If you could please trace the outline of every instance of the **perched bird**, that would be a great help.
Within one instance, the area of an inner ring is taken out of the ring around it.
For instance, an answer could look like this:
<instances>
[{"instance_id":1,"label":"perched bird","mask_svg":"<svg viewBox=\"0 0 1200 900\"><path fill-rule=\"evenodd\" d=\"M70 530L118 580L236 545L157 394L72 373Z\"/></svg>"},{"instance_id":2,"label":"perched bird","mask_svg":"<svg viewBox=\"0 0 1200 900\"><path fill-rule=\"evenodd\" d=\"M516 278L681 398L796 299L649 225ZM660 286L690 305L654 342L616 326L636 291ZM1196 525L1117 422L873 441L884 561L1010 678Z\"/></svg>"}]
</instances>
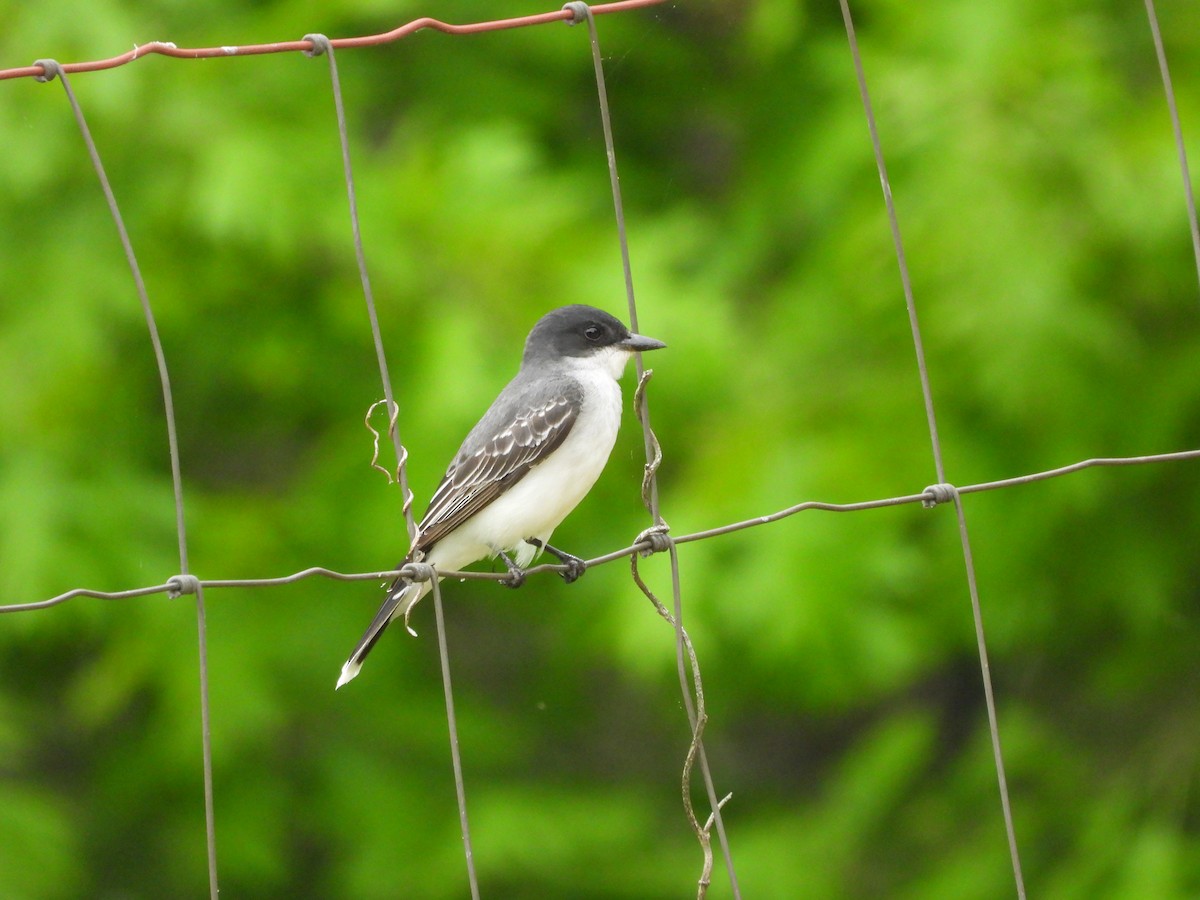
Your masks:
<instances>
[{"instance_id":1,"label":"perched bird","mask_svg":"<svg viewBox=\"0 0 1200 900\"><path fill-rule=\"evenodd\" d=\"M631 333L619 320L604 311L585 305L570 305L552 311L541 318L527 337L520 369L467 436L449 466L419 526L417 539L402 565L420 560L442 571L458 571L483 558L499 555L511 572L507 584L516 587L525 579L523 570L543 549L568 566L562 577L569 583L583 574L584 562L547 544L553 531L584 497L600 475L613 448L620 421L622 397L617 381L633 353L666 347L661 341ZM404 616L431 588L431 584L398 578L389 588L383 604L341 670L338 688L357 676L368 653L391 621Z\"/></svg>"}]
</instances>

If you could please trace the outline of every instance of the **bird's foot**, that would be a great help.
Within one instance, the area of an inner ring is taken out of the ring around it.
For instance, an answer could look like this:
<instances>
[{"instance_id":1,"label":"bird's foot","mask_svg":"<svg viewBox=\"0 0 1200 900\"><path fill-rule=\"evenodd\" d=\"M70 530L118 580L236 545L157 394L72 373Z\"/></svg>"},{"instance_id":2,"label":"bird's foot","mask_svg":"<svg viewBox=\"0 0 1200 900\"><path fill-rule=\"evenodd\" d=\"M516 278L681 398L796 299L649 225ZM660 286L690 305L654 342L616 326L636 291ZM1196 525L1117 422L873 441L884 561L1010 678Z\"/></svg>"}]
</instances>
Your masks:
<instances>
[{"instance_id":1,"label":"bird's foot","mask_svg":"<svg viewBox=\"0 0 1200 900\"><path fill-rule=\"evenodd\" d=\"M508 569L509 575L499 582L505 586L514 589L521 587L525 582L526 578L526 574L525 570L518 566L511 556L501 550L498 554Z\"/></svg>"},{"instance_id":2,"label":"bird's foot","mask_svg":"<svg viewBox=\"0 0 1200 900\"><path fill-rule=\"evenodd\" d=\"M527 542L539 547L559 560L565 567L565 571L559 573L565 583L569 584L575 581L585 573L587 566L585 560L560 550L537 538L528 538Z\"/></svg>"},{"instance_id":3,"label":"bird's foot","mask_svg":"<svg viewBox=\"0 0 1200 900\"><path fill-rule=\"evenodd\" d=\"M559 558L565 567L565 571L559 573L566 584L570 584L582 576L586 570L586 562L581 558L565 553Z\"/></svg>"}]
</instances>

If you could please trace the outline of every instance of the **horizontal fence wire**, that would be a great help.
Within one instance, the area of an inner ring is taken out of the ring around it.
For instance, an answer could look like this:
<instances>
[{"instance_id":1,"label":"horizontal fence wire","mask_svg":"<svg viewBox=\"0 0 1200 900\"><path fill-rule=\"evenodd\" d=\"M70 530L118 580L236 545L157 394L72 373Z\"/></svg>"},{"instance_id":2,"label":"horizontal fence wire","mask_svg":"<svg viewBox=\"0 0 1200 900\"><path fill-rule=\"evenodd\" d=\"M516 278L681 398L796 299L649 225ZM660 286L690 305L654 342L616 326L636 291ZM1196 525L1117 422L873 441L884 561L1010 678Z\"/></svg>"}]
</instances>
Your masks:
<instances>
[{"instance_id":1,"label":"horizontal fence wire","mask_svg":"<svg viewBox=\"0 0 1200 900\"><path fill-rule=\"evenodd\" d=\"M462 35L559 22L588 24L611 181L631 327L637 331L637 309L602 62L593 16L657 5L665 0L627 0L590 7L577 1L556 12L458 25L424 17L379 34L338 39L310 33L301 40L204 48L180 48L169 42L153 42L107 59L69 63L41 60L30 66L0 70L0 80L30 77L43 81L59 78L72 106L117 227L144 311L161 377L171 456L181 568L164 583L117 591L77 588L47 599L0 605L0 614L46 609L83 597L118 601L164 593L173 598L192 593L197 599L210 896L217 897L217 880L203 590L284 586L315 577L344 581L376 581L414 573L411 567L349 574L314 566L285 576L229 579L200 578L188 572L182 486L175 435L175 421L165 357L133 250L98 154L66 75L112 69L154 55L180 59L210 59L292 52L328 57L350 209L353 241L381 373L410 541L416 534L405 473L407 453L399 438L396 410L360 234L342 97L333 50L388 44L425 29ZM705 896L712 859L707 843L709 829L716 827L735 898L740 895L721 815L727 796L718 800L701 739L706 720L698 662L684 627L677 545L712 539L783 520L804 511L855 512L920 503L926 509L951 502L958 520L982 672L998 781L1018 898L1025 890L1005 778L978 593L961 497L966 494L1008 489L1097 468L1157 464L1200 459L1200 448L1140 456L1093 458L1043 471L959 487L946 482L933 398L899 223L848 2L839 0L884 197L908 313L927 417L937 483L913 494L845 503L804 501L771 513L678 536L672 535L660 511L656 473L663 454L650 426L645 390L650 374L637 358L638 390L636 405L647 457L643 496L654 524L633 543L585 561L588 569L628 558L633 562L633 578L674 629L681 686L693 736L684 771L684 804L707 855L698 894ZM1200 237L1181 126L1153 0L1145 0L1183 175L1190 228L1200 277ZM472 896L478 897L469 837L440 592L435 578L433 594L453 759ZM668 611L637 574L637 558L657 552L670 553L674 611ZM692 811L687 784L694 763L700 766L711 812L703 826ZM467 580L505 581L507 573L445 571L436 575ZM544 563L527 569L529 576L567 570L562 564Z\"/></svg>"},{"instance_id":2,"label":"horizontal fence wire","mask_svg":"<svg viewBox=\"0 0 1200 900\"><path fill-rule=\"evenodd\" d=\"M106 59L61 64L61 69L69 74L98 71L115 68L155 55L178 59L209 59L241 57L276 53L307 52L315 48L308 38L297 40L201 48L181 48L170 42L156 41L137 46L132 50ZM329 43L336 49L376 46L395 42L422 30L433 30L452 35L476 34L573 20L575 13L565 9L527 16L456 25L428 17L416 19L387 32L372 35L330 39ZM626 11L661 4L668 0L621 0L591 7L592 12L599 15ZM0 69L0 80L28 77L39 78L48 74L39 62L29 66Z\"/></svg>"},{"instance_id":3,"label":"horizontal fence wire","mask_svg":"<svg viewBox=\"0 0 1200 900\"><path fill-rule=\"evenodd\" d=\"M917 493L853 502L804 501L777 511L670 538L676 544L686 544L732 534L743 530L773 523L807 511L848 513L916 504L930 508L949 501L950 497L935 484ZM1141 456L1094 458L1048 470L954 488L960 494L982 493L1027 485L1080 472L1092 468L1126 467L1195 460L1200 459L1200 449ZM324 567L310 567L284 576L223 579L198 579L198 584L206 589L277 587L313 578L323 578L336 581L378 581L408 574L404 568L362 572L342 572ZM187 593L189 586L177 579L170 579L167 583L111 592L88 588L76 588L46 600L0 605L0 614L36 610L83 598L121 600L161 593ZM654 540L646 538L584 561L588 569L656 551ZM510 577L507 573L480 571L439 571L440 576L457 580L504 581ZM558 563L541 563L524 570L528 576L566 572L566 566Z\"/></svg>"}]
</instances>

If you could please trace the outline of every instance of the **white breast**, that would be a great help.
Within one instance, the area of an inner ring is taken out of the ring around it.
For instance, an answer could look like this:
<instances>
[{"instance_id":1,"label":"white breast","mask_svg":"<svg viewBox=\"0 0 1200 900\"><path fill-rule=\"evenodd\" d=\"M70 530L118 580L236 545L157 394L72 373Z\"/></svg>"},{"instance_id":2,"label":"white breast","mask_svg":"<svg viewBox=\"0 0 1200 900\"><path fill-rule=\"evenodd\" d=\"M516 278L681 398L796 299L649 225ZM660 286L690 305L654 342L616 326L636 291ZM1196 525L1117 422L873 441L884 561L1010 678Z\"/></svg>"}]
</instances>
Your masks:
<instances>
[{"instance_id":1,"label":"white breast","mask_svg":"<svg viewBox=\"0 0 1200 900\"><path fill-rule=\"evenodd\" d=\"M460 569L499 550L516 552L516 563L524 568L539 551L525 540L532 537L547 543L553 531L586 495L600 475L613 448L620 423L622 404L621 388L615 379L620 375L629 354L615 350L607 357L572 366L571 374L582 383L585 399L577 421L560 447L507 492L456 531L440 540L430 553L429 561L443 569Z\"/></svg>"}]
</instances>

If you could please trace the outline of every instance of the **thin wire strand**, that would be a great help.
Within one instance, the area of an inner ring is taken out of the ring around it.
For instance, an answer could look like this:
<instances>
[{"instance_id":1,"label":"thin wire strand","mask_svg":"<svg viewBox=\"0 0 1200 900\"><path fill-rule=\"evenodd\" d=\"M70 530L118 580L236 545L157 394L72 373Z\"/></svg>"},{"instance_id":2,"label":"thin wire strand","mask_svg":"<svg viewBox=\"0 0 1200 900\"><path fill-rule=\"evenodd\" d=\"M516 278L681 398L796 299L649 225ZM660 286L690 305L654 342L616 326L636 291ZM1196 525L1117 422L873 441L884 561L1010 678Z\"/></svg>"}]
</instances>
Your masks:
<instances>
[{"instance_id":1,"label":"thin wire strand","mask_svg":"<svg viewBox=\"0 0 1200 900\"><path fill-rule=\"evenodd\" d=\"M417 539L417 527L412 510L412 496L407 477L407 451L400 439L398 427L399 406L394 399L382 336L365 258L350 153L344 105L334 48L331 41L324 35L310 33L305 39L314 45L310 55L324 54L328 57L356 258L389 416L388 433L392 440L397 460L397 479L401 487L402 506L411 548ZM478 900L479 892L471 844L469 823L460 754L439 580L436 575L432 581L440 660L463 846L472 898Z\"/></svg>"},{"instance_id":2,"label":"thin wire strand","mask_svg":"<svg viewBox=\"0 0 1200 900\"><path fill-rule=\"evenodd\" d=\"M673 543L682 544L705 540L776 522L807 511L846 513L888 508L916 503L931 505L940 501L930 487L924 492L858 502L838 503L823 501L805 501L771 513L671 538ZM956 488L959 494L979 493L1027 485L1079 472L1086 469L1156 464L1200 459L1200 449L1130 457L1095 458L1044 471ZM357 573L343 573L323 567L310 567L292 574L274 577L234 579L209 579L198 582L208 589L278 587L317 577L346 582L386 580L405 574L405 568ZM114 592L78 588L45 600L0 606L0 614L24 612L48 608L82 597L110 600L118 600L169 592L175 587L170 583ZM585 561L589 569L652 550L651 540L646 539ZM445 571L440 574L445 578L468 580L502 581L510 576L506 573L479 571ZM525 570L529 576L564 572L567 568L562 564L542 563Z\"/></svg>"},{"instance_id":3,"label":"thin wire strand","mask_svg":"<svg viewBox=\"0 0 1200 900\"><path fill-rule=\"evenodd\" d=\"M592 8L584 2L568 3L564 9L571 9L576 18L569 24L576 24L581 14L587 25L597 88L599 108L604 139L619 243L630 328L637 334L639 325L626 223L620 186L602 56ZM649 465L653 458L653 437L649 422L648 406L644 397L638 407L638 417L642 428L645 454ZM656 479L650 479L648 493L648 508L656 524L662 524L658 501ZM639 387L646 381L643 356L639 350L634 358Z\"/></svg>"},{"instance_id":4,"label":"thin wire strand","mask_svg":"<svg viewBox=\"0 0 1200 900\"><path fill-rule=\"evenodd\" d=\"M400 438L398 426L398 406L395 401L363 246L344 105L333 42L324 35L306 35L305 41L313 45L309 55L324 54L328 59L341 152L355 254L389 417L388 433L392 441L397 459L397 477L401 491L402 512L406 523L410 546L416 543L417 527L412 511L412 497L407 478L407 453Z\"/></svg>"},{"instance_id":5,"label":"thin wire strand","mask_svg":"<svg viewBox=\"0 0 1200 900\"><path fill-rule=\"evenodd\" d=\"M718 799L702 736L709 719L705 710L699 665L682 625L682 598L677 547L673 541L669 547L672 578L672 586L677 657L681 689L693 736L685 764L684 784L688 788L693 758L699 761L702 780L710 802L710 820L715 823L734 897L740 897L740 891L721 815L723 801ZM707 839L708 829L704 828L702 842L705 858L699 893L701 900L706 893L712 864L709 843ZM693 680L690 688L684 661L685 647L693 663L691 671ZM695 704L692 699L693 690L695 694Z\"/></svg>"},{"instance_id":6,"label":"thin wire strand","mask_svg":"<svg viewBox=\"0 0 1200 900\"><path fill-rule=\"evenodd\" d=\"M143 278L130 238L105 169L80 104L71 86L64 67L52 60L44 60L39 63L45 81L57 76L61 82L79 128L117 230L144 314L158 370L165 413L176 516L176 531L181 574L188 574L188 559L181 468L172 390L164 351ZM211 753L209 694L207 663L206 618L202 595L197 591L196 604L198 636L201 720L206 832L210 895L212 900L216 900L218 891Z\"/></svg>"},{"instance_id":7,"label":"thin wire strand","mask_svg":"<svg viewBox=\"0 0 1200 900\"><path fill-rule=\"evenodd\" d=\"M1198 278L1200 281L1200 225L1198 225L1196 205L1189 168L1185 143L1178 109L1156 11L1153 0L1145 0L1145 4L1169 111L1183 183L1185 200Z\"/></svg>"},{"instance_id":8,"label":"thin wire strand","mask_svg":"<svg viewBox=\"0 0 1200 900\"><path fill-rule=\"evenodd\" d=\"M312 44L306 40L291 40L260 44L232 45L204 48L180 48L171 42L157 41L135 46L133 50L106 59L62 64L63 70L69 72L91 72L115 68L155 54L176 59L205 59L238 57L312 50ZM458 25L446 23L430 17L416 19L389 31L372 35L332 39L331 44L337 48L354 48L380 45L394 42L426 29L453 35L463 35L533 26L568 20L573 16L562 9L540 14ZM668 0L622 0L618 2L597 5L594 9L595 14L608 14L661 4ZM38 62L30 66L0 69L0 80L28 77L38 78L47 74Z\"/></svg>"},{"instance_id":9,"label":"thin wire strand","mask_svg":"<svg viewBox=\"0 0 1200 900\"><path fill-rule=\"evenodd\" d=\"M572 24L584 20L588 29L618 234L631 329L638 331L638 319L629 248L601 50L592 9L584 2L571 2L564 7L572 12ZM704 723L696 714L688 682L688 669L685 659L682 602L678 557L673 544L670 553L675 625L677 671L693 737L692 741L700 768L734 898L740 900L738 880L717 794L701 736ZM639 352L635 358L641 396L638 411L642 428L646 462L646 476L643 493L648 498L648 508L656 526L665 526L659 507L656 475L658 444L652 432L644 389L646 372Z\"/></svg>"},{"instance_id":10,"label":"thin wire strand","mask_svg":"<svg viewBox=\"0 0 1200 900\"><path fill-rule=\"evenodd\" d=\"M480 896L475 869L466 804L465 786L463 777L452 687L439 577L435 571L432 581L432 592L434 604L437 634L443 684L451 753L460 818L460 825L472 899L479 900Z\"/></svg>"},{"instance_id":11,"label":"thin wire strand","mask_svg":"<svg viewBox=\"0 0 1200 900\"><path fill-rule=\"evenodd\" d=\"M697 656L685 630L682 634L691 669L694 687L695 708L688 713L695 718L697 724L685 760L682 776L682 799L686 815L702 847L703 861L701 875L698 881L698 900L703 900L711 883L711 874L713 861L710 835L715 819L711 813L705 825L701 825L695 814L691 796L691 773L700 748L701 739L707 720L702 681ZM651 602L658 614L673 627L677 628L677 621L642 578L639 569L639 553L630 556L631 575L636 585ZM684 689L685 704L691 704L691 694ZM722 806L727 799L728 795L717 805Z\"/></svg>"},{"instance_id":12,"label":"thin wire strand","mask_svg":"<svg viewBox=\"0 0 1200 900\"><path fill-rule=\"evenodd\" d=\"M206 615L202 585L197 584L195 593L198 628L199 673L201 693L201 718L203 785L206 815L205 828L209 870L210 900L217 900L218 895L216 835L215 830L215 808L209 689Z\"/></svg>"},{"instance_id":13,"label":"thin wire strand","mask_svg":"<svg viewBox=\"0 0 1200 900\"><path fill-rule=\"evenodd\" d=\"M982 617L981 607L967 525L961 497L959 491L951 491L952 498L957 517L977 642L977 651L982 673L982 679L998 787L1001 799L1018 897L1025 898L1025 890L1010 805L1008 785L999 736L999 728Z\"/></svg>"},{"instance_id":14,"label":"thin wire strand","mask_svg":"<svg viewBox=\"0 0 1200 900\"><path fill-rule=\"evenodd\" d=\"M884 158L848 0L839 0L886 207L905 298L924 400L935 468L939 484L945 484L946 480L934 404L915 302L894 200ZM954 501L977 641L977 648L985 694L991 740L1003 815L1011 862L1018 898L1025 900L1025 890L1004 765L976 576L965 514L961 500L955 491Z\"/></svg>"}]
</instances>

